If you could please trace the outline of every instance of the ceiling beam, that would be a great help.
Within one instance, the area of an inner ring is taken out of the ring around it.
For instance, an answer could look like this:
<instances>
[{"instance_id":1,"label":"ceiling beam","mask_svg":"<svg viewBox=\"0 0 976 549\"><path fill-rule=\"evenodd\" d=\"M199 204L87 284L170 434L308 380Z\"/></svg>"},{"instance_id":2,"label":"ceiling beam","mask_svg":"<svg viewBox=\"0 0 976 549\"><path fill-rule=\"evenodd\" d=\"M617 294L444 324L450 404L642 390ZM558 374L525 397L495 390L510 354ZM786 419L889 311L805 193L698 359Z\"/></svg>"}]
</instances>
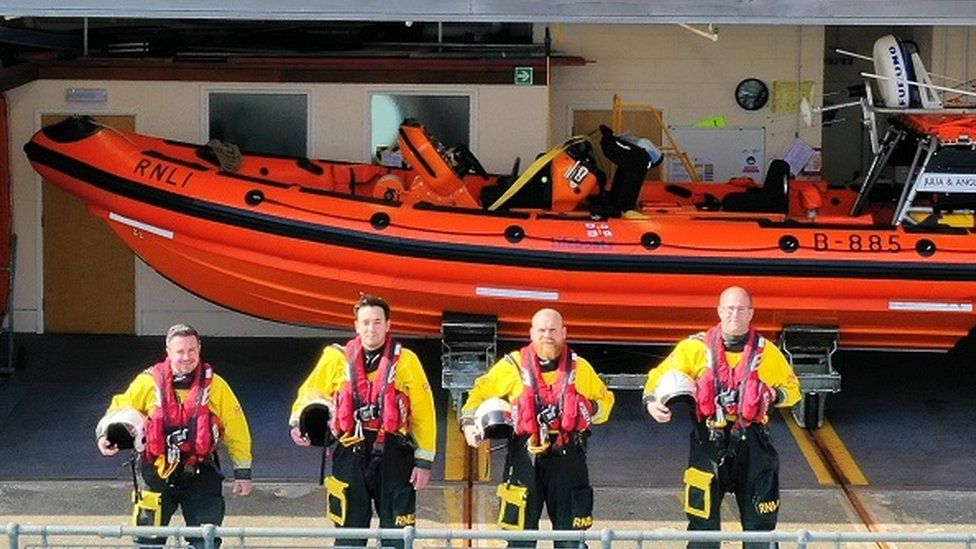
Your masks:
<instances>
[{"instance_id":1,"label":"ceiling beam","mask_svg":"<svg viewBox=\"0 0 976 549\"><path fill-rule=\"evenodd\" d=\"M820 25L935 25L976 26L976 2L969 0L609 0L396 0L316 0L206 0L131 0L121 3L116 0L0 0L1 16L225 19L258 20L489 22L576 23L616 23L620 24L679 23Z\"/></svg>"}]
</instances>

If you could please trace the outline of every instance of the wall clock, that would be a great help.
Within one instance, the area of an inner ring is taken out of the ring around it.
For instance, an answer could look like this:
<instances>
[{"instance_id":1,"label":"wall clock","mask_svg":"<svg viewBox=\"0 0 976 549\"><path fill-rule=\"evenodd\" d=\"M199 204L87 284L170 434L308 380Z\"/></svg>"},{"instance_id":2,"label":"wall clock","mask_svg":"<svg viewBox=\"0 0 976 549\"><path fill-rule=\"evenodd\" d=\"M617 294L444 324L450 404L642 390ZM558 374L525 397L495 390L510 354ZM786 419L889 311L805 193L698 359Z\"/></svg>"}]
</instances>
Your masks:
<instances>
[{"instance_id":1,"label":"wall clock","mask_svg":"<svg viewBox=\"0 0 976 549\"><path fill-rule=\"evenodd\" d=\"M767 85L757 78L746 78L739 83L735 90L735 98L738 105L746 110L752 111L757 110L765 106L769 98L769 91Z\"/></svg>"}]
</instances>

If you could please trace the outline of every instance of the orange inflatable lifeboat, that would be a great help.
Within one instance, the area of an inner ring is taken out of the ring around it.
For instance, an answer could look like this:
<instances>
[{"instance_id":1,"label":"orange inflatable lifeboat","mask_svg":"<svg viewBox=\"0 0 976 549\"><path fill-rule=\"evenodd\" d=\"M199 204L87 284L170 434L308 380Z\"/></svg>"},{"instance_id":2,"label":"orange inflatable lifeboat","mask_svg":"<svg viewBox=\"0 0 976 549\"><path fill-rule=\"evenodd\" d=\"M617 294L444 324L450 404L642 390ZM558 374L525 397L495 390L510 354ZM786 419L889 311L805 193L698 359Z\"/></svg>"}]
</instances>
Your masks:
<instances>
[{"instance_id":1,"label":"orange inflatable lifeboat","mask_svg":"<svg viewBox=\"0 0 976 549\"><path fill-rule=\"evenodd\" d=\"M140 257L170 280L221 305L265 318L304 325L347 326L350 304L362 290L383 295L397 307L397 328L411 334L436 335L445 311L498 315L501 336L522 337L534 311L546 305L561 309L579 340L672 342L715 322L715 299L727 285L744 285L755 295L758 328L770 336L793 324L838 327L841 346L948 349L976 324L976 235L972 230L973 203L965 189L972 148L947 142L933 153L935 160L908 182L900 205L864 189L834 188L821 181L792 181L787 170L770 169L764 185L644 182L649 155L605 129L597 146L618 166L612 181L607 181L587 139L574 138L544 154L522 172L499 176L485 173L470 151L440 146L417 122L407 121L400 130L400 148L409 166L398 168L325 160L244 154L237 171L228 171L208 147L109 129L83 116L40 130L24 148L32 164L43 177L85 201ZM899 131L924 132L921 121L906 119Z\"/></svg>"}]
</instances>

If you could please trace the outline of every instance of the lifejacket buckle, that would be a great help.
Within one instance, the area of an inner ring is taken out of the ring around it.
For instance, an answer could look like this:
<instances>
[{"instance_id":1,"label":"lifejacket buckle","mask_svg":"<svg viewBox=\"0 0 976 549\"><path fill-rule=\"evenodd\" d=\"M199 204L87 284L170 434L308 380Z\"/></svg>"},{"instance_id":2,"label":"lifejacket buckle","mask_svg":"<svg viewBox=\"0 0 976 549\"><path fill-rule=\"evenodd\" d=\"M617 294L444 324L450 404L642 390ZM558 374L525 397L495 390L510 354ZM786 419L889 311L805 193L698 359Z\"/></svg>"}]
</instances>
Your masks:
<instances>
[{"instance_id":1,"label":"lifejacket buckle","mask_svg":"<svg viewBox=\"0 0 976 549\"><path fill-rule=\"evenodd\" d=\"M730 409L738 403L738 391L733 388L729 388L719 393L716 397L716 401L720 408Z\"/></svg>"},{"instance_id":2,"label":"lifejacket buckle","mask_svg":"<svg viewBox=\"0 0 976 549\"><path fill-rule=\"evenodd\" d=\"M542 408L537 415L537 419L541 427L542 426L549 426L558 416L558 411L555 405L549 404Z\"/></svg>"},{"instance_id":3,"label":"lifejacket buckle","mask_svg":"<svg viewBox=\"0 0 976 549\"><path fill-rule=\"evenodd\" d=\"M372 421L378 418L378 406L375 404L367 404L358 408L353 414L358 423Z\"/></svg>"}]
</instances>

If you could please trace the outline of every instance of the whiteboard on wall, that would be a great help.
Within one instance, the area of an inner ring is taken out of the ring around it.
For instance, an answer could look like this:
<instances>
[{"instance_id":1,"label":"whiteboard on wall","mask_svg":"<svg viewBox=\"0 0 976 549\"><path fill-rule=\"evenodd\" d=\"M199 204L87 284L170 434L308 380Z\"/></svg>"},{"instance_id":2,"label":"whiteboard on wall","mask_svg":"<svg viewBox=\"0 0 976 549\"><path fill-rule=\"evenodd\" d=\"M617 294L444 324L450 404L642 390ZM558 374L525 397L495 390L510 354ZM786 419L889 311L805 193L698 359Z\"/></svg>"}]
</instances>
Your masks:
<instances>
[{"instance_id":1,"label":"whiteboard on wall","mask_svg":"<svg viewBox=\"0 0 976 549\"><path fill-rule=\"evenodd\" d=\"M685 151L695 165L702 180L710 182L722 182L739 177L750 177L758 183L762 183L765 171L765 128L724 128L674 127L670 129L679 148ZM666 180L671 181L687 181L691 180L678 157L668 157L666 161Z\"/></svg>"}]
</instances>

